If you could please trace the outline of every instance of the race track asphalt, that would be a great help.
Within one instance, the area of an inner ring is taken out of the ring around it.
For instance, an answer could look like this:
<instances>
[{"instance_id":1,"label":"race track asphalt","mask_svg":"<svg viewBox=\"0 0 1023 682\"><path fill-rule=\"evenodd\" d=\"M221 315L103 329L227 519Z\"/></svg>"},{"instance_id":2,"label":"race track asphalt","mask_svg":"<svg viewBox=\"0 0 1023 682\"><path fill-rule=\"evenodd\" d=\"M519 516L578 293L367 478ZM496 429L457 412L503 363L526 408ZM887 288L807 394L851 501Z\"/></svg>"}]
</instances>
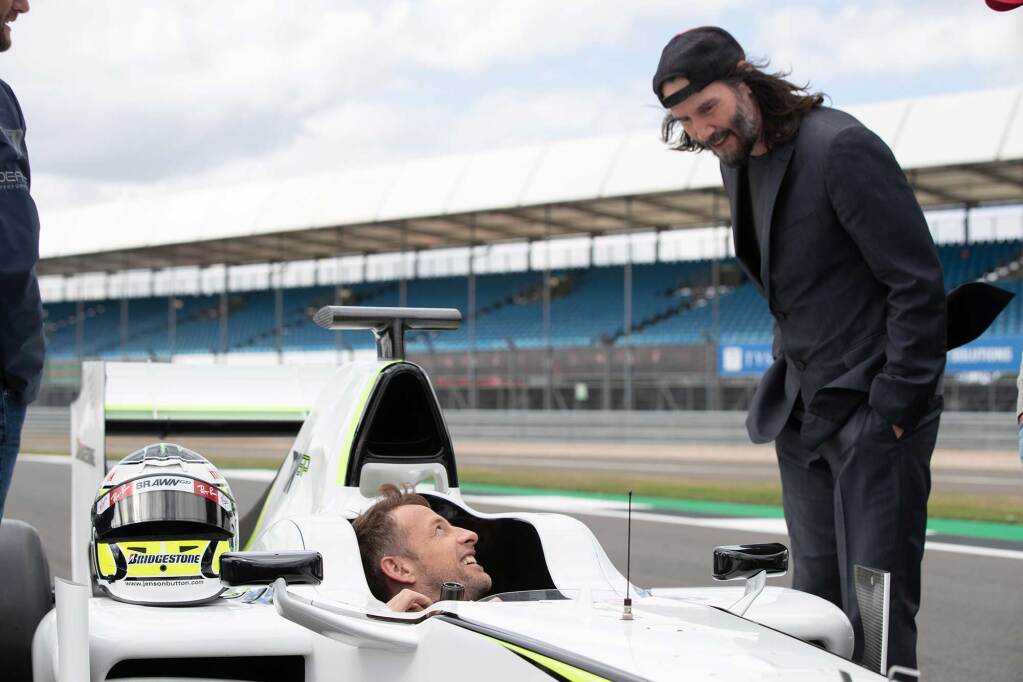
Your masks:
<instances>
[{"instance_id":1,"label":"race track asphalt","mask_svg":"<svg viewBox=\"0 0 1023 682\"><path fill-rule=\"evenodd\" d=\"M1018 682L1023 679L1023 647L1019 642L1020 622L1023 617L1023 543L940 537L942 544L962 546L941 551L927 550L924 562L924 593L918 624L920 635L919 653L924 682L963 682L982 679L988 682ZM633 518L632 555L632 582L647 587L710 585L711 554L715 545L786 540L768 525L758 531L688 525L682 516L672 521L670 511ZM69 469L66 461L26 460L18 463L4 516L25 520L37 528L43 538L53 575L70 578L69 519ZM592 529L615 564L625 572L625 522L619 513L577 504L565 511L581 519ZM235 479L230 482L242 513L254 505L266 484L260 481ZM501 504L500 496L472 496L470 504L481 511L504 511L512 506ZM530 501L516 498L514 508L523 509ZM787 576L772 584L787 585Z\"/></svg>"}]
</instances>

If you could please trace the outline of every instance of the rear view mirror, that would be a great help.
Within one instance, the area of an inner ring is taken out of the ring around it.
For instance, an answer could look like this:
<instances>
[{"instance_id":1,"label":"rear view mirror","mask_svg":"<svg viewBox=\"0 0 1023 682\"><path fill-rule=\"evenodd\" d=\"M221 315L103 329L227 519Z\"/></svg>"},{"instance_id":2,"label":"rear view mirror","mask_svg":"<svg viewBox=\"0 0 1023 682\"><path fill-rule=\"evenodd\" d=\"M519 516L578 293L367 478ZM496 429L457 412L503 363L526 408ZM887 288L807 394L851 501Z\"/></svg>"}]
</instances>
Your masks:
<instances>
[{"instance_id":1,"label":"rear view mirror","mask_svg":"<svg viewBox=\"0 0 1023 682\"><path fill-rule=\"evenodd\" d=\"M720 546L714 549L713 558L713 579L722 581L752 577L763 570L769 576L783 575L787 572L788 562L788 548L780 543L767 543L765 544L756 544Z\"/></svg>"},{"instance_id":2,"label":"rear view mirror","mask_svg":"<svg viewBox=\"0 0 1023 682\"><path fill-rule=\"evenodd\" d=\"M220 559L221 568L220 575L222 583L230 586L271 584L280 577L290 584L320 584L323 578L323 566L322 555L317 551L294 551L264 552L229 552L222 555Z\"/></svg>"},{"instance_id":3,"label":"rear view mirror","mask_svg":"<svg viewBox=\"0 0 1023 682\"><path fill-rule=\"evenodd\" d=\"M715 549L713 555L713 579L718 580L727 580L742 579L746 581L744 593L740 599L728 607L728 610L742 617L764 589L767 577L784 575L787 571L788 561L788 550L785 545L778 543L759 544L720 546Z\"/></svg>"}]
</instances>

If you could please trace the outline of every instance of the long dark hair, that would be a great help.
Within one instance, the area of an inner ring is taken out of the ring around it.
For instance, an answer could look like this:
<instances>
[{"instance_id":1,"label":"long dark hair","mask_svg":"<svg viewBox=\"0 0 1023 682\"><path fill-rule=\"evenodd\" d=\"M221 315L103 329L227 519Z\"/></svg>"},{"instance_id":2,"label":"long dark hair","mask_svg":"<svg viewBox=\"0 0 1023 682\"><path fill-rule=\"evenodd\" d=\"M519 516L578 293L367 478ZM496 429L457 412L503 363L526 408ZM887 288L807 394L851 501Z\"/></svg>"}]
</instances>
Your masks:
<instances>
[{"instance_id":1,"label":"long dark hair","mask_svg":"<svg viewBox=\"0 0 1023 682\"><path fill-rule=\"evenodd\" d=\"M792 139L798 131L802 117L812 110L821 106L826 96L819 92L809 93L809 83L799 86L786 79L789 73L781 72L770 74L763 71L769 64L765 61L749 63L752 68L739 69L722 81L734 89L742 82L749 87L761 113L764 140L769 149ZM706 148L691 138L684 130L682 124L667 111L661 125L661 140L671 148L678 151L700 151Z\"/></svg>"}]
</instances>

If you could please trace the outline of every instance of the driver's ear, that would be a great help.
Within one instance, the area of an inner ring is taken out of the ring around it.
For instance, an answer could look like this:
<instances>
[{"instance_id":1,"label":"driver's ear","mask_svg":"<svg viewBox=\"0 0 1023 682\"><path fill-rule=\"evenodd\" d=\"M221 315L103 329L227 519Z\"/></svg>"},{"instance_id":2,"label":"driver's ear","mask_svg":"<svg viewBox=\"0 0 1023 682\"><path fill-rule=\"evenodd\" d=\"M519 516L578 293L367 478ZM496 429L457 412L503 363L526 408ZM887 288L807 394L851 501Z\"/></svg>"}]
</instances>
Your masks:
<instances>
[{"instance_id":1,"label":"driver's ear","mask_svg":"<svg viewBox=\"0 0 1023 682\"><path fill-rule=\"evenodd\" d=\"M381 558L380 563L380 567L384 575L391 580L403 584L414 584L416 580L415 566L407 558L396 555L388 555Z\"/></svg>"}]
</instances>

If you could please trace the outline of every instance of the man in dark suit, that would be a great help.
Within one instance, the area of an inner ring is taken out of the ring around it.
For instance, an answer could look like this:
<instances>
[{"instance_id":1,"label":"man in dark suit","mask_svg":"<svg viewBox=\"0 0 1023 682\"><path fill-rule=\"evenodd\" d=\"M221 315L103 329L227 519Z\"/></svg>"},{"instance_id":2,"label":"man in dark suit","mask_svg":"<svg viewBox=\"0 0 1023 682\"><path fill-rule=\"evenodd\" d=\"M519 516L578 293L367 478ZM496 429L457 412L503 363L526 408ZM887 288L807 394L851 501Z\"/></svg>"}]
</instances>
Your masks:
<instances>
[{"instance_id":1,"label":"man in dark suit","mask_svg":"<svg viewBox=\"0 0 1023 682\"><path fill-rule=\"evenodd\" d=\"M891 571L892 591L888 664L916 667L916 626L930 478L929 465L938 429L946 345L946 311L941 266L925 218L897 161L882 140L850 115L822 106L823 99L747 61L740 45L724 30L705 26L675 36L664 49L652 87L668 113L662 131L664 140L679 150L711 150L718 158L731 209L735 250L743 271L767 301L774 318L774 362L761 380L749 410L746 426L754 443L775 441L794 566L793 586L830 600L847 612L857 634L856 657L862 654L862 630L853 581L854 564Z\"/></svg>"},{"instance_id":2,"label":"man in dark suit","mask_svg":"<svg viewBox=\"0 0 1023 682\"><path fill-rule=\"evenodd\" d=\"M0 518L20 446L21 431L28 403L34 400L38 392L45 351L43 335L41 302L35 269L39 250L39 221L34 202L29 193L30 173L25 140L25 121L14 93L5 82L0 81ZM30 8L27 0L0 0L0 53L11 47L11 22Z\"/></svg>"}]
</instances>

